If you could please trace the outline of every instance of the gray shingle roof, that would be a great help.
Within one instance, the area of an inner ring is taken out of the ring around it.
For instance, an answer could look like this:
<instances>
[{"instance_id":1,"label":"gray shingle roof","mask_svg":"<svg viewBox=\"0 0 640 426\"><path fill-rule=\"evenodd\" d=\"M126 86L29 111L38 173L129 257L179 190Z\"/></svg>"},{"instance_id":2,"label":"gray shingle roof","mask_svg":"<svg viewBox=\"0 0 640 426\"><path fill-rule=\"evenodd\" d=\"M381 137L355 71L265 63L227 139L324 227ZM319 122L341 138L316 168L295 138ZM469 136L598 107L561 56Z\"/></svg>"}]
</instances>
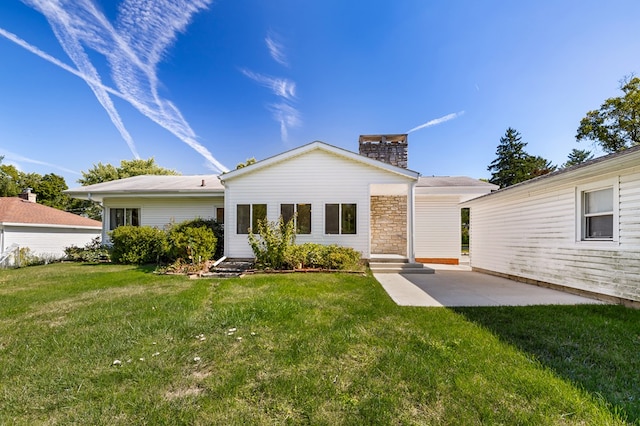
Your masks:
<instances>
[{"instance_id":1,"label":"gray shingle roof","mask_svg":"<svg viewBox=\"0 0 640 426\"><path fill-rule=\"evenodd\" d=\"M187 176L163 175L141 175L107 182L70 189L65 192L71 195L78 195L90 193L101 194L136 193L161 192L189 192L200 193L223 192L224 188L216 175L191 175Z\"/></svg>"}]
</instances>

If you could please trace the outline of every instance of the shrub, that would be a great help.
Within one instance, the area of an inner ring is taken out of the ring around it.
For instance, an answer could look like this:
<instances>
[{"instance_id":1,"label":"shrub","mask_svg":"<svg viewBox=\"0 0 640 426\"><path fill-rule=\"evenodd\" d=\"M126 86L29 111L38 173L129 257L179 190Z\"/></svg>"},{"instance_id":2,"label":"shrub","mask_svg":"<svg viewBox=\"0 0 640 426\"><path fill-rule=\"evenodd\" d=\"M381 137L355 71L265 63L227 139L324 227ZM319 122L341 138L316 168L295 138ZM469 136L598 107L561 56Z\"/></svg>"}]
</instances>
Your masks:
<instances>
[{"instance_id":1,"label":"shrub","mask_svg":"<svg viewBox=\"0 0 640 426\"><path fill-rule=\"evenodd\" d=\"M120 226L111 232L110 237L113 245L111 253L111 260L118 263L133 264L159 263L162 258L166 255L168 248L166 232L149 226Z\"/></svg>"},{"instance_id":2,"label":"shrub","mask_svg":"<svg viewBox=\"0 0 640 426\"><path fill-rule=\"evenodd\" d=\"M214 235L214 231L200 220L194 220L180 223L171 227L168 233L168 238L170 247L169 254L172 260L182 259L191 263L195 263L199 264L212 258L216 251L217 237Z\"/></svg>"},{"instance_id":3,"label":"shrub","mask_svg":"<svg viewBox=\"0 0 640 426\"><path fill-rule=\"evenodd\" d=\"M292 219L285 224L281 216L277 222L270 222L266 220L258 220L258 235L254 234L252 229L249 230L249 243L254 253L256 260L256 265L260 268L282 269L288 266L286 260L287 255L295 241L295 225Z\"/></svg>"},{"instance_id":4,"label":"shrub","mask_svg":"<svg viewBox=\"0 0 640 426\"><path fill-rule=\"evenodd\" d=\"M214 219L207 219L197 218L192 220L188 220L171 226L169 229L171 231L172 229L186 227L205 227L211 230L216 238L216 242L214 252L212 258L218 259L223 256L224 246L224 228L223 224L219 223Z\"/></svg>"},{"instance_id":5,"label":"shrub","mask_svg":"<svg viewBox=\"0 0 640 426\"><path fill-rule=\"evenodd\" d=\"M361 256L359 252L352 248L335 245L328 246L314 243L305 243L305 244L294 246L289 250L287 258L287 264L292 268L313 268L341 270L354 269L359 268Z\"/></svg>"},{"instance_id":6,"label":"shrub","mask_svg":"<svg viewBox=\"0 0 640 426\"><path fill-rule=\"evenodd\" d=\"M85 262L90 262L109 261L109 250L101 244L100 237L96 237L82 248L76 246L72 246L65 248L65 259L70 261Z\"/></svg>"}]
</instances>

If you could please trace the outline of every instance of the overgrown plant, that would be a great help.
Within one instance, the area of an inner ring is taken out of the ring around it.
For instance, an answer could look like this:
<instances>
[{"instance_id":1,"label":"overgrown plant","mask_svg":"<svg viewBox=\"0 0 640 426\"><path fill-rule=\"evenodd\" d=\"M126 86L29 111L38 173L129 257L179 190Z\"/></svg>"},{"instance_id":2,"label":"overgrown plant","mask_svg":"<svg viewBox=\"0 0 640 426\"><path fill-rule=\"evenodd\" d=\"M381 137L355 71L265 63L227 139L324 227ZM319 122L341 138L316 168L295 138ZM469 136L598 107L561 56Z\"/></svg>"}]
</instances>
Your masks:
<instances>
[{"instance_id":1,"label":"overgrown plant","mask_svg":"<svg viewBox=\"0 0 640 426\"><path fill-rule=\"evenodd\" d=\"M285 224L281 216L277 222L265 220L259 220L257 225L257 235L250 228L248 239L256 259L256 264L260 267L268 269L284 269L287 265L286 261L288 253L295 244L295 224L294 220L290 220Z\"/></svg>"},{"instance_id":2,"label":"overgrown plant","mask_svg":"<svg viewBox=\"0 0 640 426\"><path fill-rule=\"evenodd\" d=\"M87 262L92 262L109 261L109 251L107 247L103 246L99 237L96 237L83 247L71 246L65 248L65 259L70 261Z\"/></svg>"}]
</instances>

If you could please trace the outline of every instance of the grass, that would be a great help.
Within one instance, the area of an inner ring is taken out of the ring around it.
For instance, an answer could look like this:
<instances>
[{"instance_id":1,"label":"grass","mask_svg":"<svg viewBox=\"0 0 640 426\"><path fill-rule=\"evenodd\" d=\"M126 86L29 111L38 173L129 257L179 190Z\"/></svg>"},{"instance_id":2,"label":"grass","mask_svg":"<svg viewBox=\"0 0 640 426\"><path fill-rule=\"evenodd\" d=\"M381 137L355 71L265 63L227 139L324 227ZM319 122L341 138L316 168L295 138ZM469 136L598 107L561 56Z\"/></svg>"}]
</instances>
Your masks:
<instances>
[{"instance_id":1,"label":"grass","mask_svg":"<svg viewBox=\"0 0 640 426\"><path fill-rule=\"evenodd\" d=\"M637 377L640 312L616 306L470 309L412 308L396 307L372 277L341 274L297 274L256 276L225 280L192 280L179 276L157 276L148 269L111 265L58 264L0 272L0 424L317 424L321 425L400 424L640 424Z\"/></svg>"}]
</instances>

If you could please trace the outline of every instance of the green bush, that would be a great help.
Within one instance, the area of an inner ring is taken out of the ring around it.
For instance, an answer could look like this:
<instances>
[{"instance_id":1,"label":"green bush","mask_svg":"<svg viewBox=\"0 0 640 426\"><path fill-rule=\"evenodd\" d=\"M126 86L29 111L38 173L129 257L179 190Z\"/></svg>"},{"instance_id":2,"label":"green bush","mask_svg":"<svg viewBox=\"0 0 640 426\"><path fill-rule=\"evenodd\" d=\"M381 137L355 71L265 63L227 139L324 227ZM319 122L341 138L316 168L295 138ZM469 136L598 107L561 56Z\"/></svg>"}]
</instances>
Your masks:
<instances>
[{"instance_id":1,"label":"green bush","mask_svg":"<svg viewBox=\"0 0 640 426\"><path fill-rule=\"evenodd\" d=\"M214 234L214 231L200 220L194 220L180 223L171 227L168 232L168 239L170 247L169 255L172 260L182 259L193 264L195 263L199 264L212 258L216 251L217 238Z\"/></svg>"},{"instance_id":2,"label":"green bush","mask_svg":"<svg viewBox=\"0 0 640 426\"><path fill-rule=\"evenodd\" d=\"M117 263L134 264L158 263L166 256L168 249L167 232L148 226L120 226L111 232L110 237L113 245L111 253L111 260Z\"/></svg>"},{"instance_id":3,"label":"green bush","mask_svg":"<svg viewBox=\"0 0 640 426\"><path fill-rule=\"evenodd\" d=\"M223 256L224 246L224 228L223 224L219 223L214 219L207 219L197 218L192 220L188 220L171 226L169 230L178 228L191 227L199 228L204 226L212 231L216 239L215 249L212 258L217 259L221 258Z\"/></svg>"},{"instance_id":4,"label":"green bush","mask_svg":"<svg viewBox=\"0 0 640 426\"><path fill-rule=\"evenodd\" d=\"M65 247L65 259L69 261L86 262L90 262L109 261L109 250L101 244L100 237L96 237L82 248L75 246Z\"/></svg>"},{"instance_id":5,"label":"green bush","mask_svg":"<svg viewBox=\"0 0 640 426\"><path fill-rule=\"evenodd\" d=\"M287 260L287 264L291 269L302 268L313 268L339 270L356 269L360 266L361 256L359 252L352 248L335 245L325 245L314 243L305 243L305 244L293 246L288 252Z\"/></svg>"},{"instance_id":6,"label":"green bush","mask_svg":"<svg viewBox=\"0 0 640 426\"><path fill-rule=\"evenodd\" d=\"M285 224L281 216L278 222L270 222L266 220L258 220L258 235L254 234L251 228L249 232L249 243L254 253L256 260L256 264L259 268L268 269L282 269L287 267L286 257L295 242L295 225L293 220L289 221Z\"/></svg>"}]
</instances>

